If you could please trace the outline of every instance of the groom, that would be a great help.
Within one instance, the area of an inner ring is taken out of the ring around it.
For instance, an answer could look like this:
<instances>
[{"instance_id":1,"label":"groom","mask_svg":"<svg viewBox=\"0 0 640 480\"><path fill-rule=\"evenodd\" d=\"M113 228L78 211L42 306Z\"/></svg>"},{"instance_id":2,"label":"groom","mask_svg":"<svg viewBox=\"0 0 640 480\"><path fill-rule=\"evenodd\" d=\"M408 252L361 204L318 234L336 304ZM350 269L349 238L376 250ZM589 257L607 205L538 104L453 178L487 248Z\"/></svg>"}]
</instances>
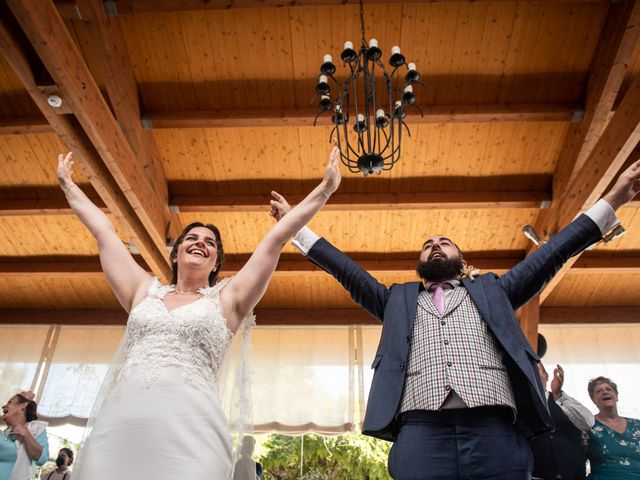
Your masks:
<instances>
[{"instance_id":1,"label":"groom","mask_svg":"<svg viewBox=\"0 0 640 480\"><path fill-rule=\"evenodd\" d=\"M388 461L389 473L396 479L483 479L524 480L530 478L533 456L526 439L553 427L537 368L538 358L520 328L514 312L540 291L566 261L595 242L618 223L614 210L633 198L639 190L640 160L624 172L607 195L541 247L501 277L491 273L472 278L463 276L465 262L462 253L452 240L440 234L424 241L417 269L421 281L385 287L334 246L305 227L294 237L294 244L314 263L335 277L358 304L383 323L381 338L373 364L374 373L362 433L394 442ZM271 215L279 219L291 208L283 197L273 191Z\"/></svg>"}]
</instances>

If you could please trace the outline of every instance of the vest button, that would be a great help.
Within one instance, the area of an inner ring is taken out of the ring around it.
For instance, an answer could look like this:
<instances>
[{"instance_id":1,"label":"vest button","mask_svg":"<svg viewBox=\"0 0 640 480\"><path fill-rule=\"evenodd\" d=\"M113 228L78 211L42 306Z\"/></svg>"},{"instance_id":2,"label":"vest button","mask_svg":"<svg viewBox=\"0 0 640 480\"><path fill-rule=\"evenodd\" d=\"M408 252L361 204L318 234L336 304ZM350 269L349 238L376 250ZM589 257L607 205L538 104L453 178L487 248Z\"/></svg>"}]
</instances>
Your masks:
<instances>
[{"instance_id":1,"label":"vest button","mask_svg":"<svg viewBox=\"0 0 640 480\"><path fill-rule=\"evenodd\" d=\"M452 362L448 361L447 364L448 367L451 367L452 366Z\"/></svg>"},{"instance_id":2,"label":"vest button","mask_svg":"<svg viewBox=\"0 0 640 480\"><path fill-rule=\"evenodd\" d=\"M443 320L439 323L441 323L441 325L446 325L446 321Z\"/></svg>"},{"instance_id":3,"label":"vest button","mask_svg":"<svg viewBox=\"0 0 640 480\"><path fill-rule=\"evenodd\" d=\"M448 340L444 340L444 345L449 345L449 341Z\"/></svg>"},{"instance_id":4,"label":"vest button","mask_svg":"<svg viewBox=\"0 0 640 480\"><path fill-rule=\"evenodd\" d=\"M451 386L450 385L446 385L445 388L446 392L447 391L451 390Z\"/></svg>"},{"instance_id":5,"label":"vest button","mask_svg":"<svg viewBox=\"0 0 640 480\"><path fill-rule=\"evenodd\" d=\"M403 370L404 370L404 362L401 362L400 365L400 369Z\"/></svg>"}]
</instances>

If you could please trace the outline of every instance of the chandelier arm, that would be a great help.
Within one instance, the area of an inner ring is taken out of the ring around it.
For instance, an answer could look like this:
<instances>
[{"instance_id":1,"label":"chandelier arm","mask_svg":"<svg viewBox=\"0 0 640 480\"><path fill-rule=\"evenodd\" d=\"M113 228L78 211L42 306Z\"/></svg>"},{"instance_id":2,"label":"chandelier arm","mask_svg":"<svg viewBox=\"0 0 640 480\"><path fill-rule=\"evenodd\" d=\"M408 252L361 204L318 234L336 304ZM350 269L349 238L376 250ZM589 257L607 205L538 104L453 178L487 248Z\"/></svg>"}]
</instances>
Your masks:
<instances>
[{"instance_id":1,"label":"chandelier arm","mask_svg":"<svg viewBox=\"0 0 640 480\"><path fill-rule=\"evenodd\" d=\"M359 118L358 104L357 91L357 85L355 81L353 83L354 111L355 109L355 126L359 125L358 124ZM355 129L358 139L359 149L364 152L365 151L364 142L362 137L362 133L357 129ZM347 139L346 142L350 150L352 150L355 156L360 157L360 154L354 150L350 143ZM366 81L366 74L365 76L365 83ZM366 89L365 94L366 96Z\"/></svg>"},{"instance_id":2,"label":"chandelier arm","mask_svg":"<svg viewBox=\"0 0 640 480\"><path fill-rule=\"evenodd\" d=\"M331 110L322 110L314 117L313 126L316 126L318 117L319 117L324 113L326 113L330 111Z\"/></svg>"},{"instance_id":3,"label":"chandelier arm","mask_svg":"<svg viewBox=\"0 0 640 480\"><path fill-rule=\"evenodd\" d=\"M384 148L380 148L380 146L378 146L378 149L381 155L385 152L386 152L389 147L390 142L392 137L386 133L386 132L383 128L382 131L383 135L384 133L385 140L385 144Z\"/></svg>"},{"instance_id":4,"label":"chandelier arm","mask_svg":"<svg viewBox=\"0 0 640 480\"><path fill-rule=\"evenodd\" d=\"M408 136L410 137L411 136L409 127L408 126L404 121L402 121L402 125L406 128Z\"/></svg>"},{"instance_id":5,"label":"chandelier arm","mask_svg":"<svg viewBox=\"0 0 640 480\"><path fill-rule=\"evenodd\" d=\"M418 110L418 111L421 115L421 117L424 117L424 115L421 109L418 105L414 104L411 104L413 105L409 105L412 107Z\"/></svg>"},{"instance_id":6,"label":"chandelier arm","mask_svg":"<svg viewBox=\"0 0 640 480\"><path fill-rule=\"evenodd\" d=\"M335 131L336 133L337 128L338 127L334 125L334 127L331 131L330 134L329 143L333 144L333 136ZM338 148L340 148L339 146L338 144Z\"/></svg>"},{"instance_id":7,"label":"chandelier arm","mask_svg":"<svg viewBox=\"0 0 640 480\"><path fill-rule=\"evenodd\" d=\"M396 154L400 152L400 145L398 145L390 154L383 158L385 161L390 158L392 158L392 163L395 163L399 160L397 159L393 160Z\"/></svg>"},{"instance_id":8,"label":"chandelier arm","mask_svg":"<svg viewBox=\"0 0 640 480\"><path fill-rule=\"evenodd\" d=\"M361 39L363 47L366 43L365 30L364 11L363 4L363 0L360 0L359 3L361 34Z\"/></svg>"},{"instance_id":9,"label":"chandelier arm","mask_svg":"<svg viewBox=\"0 0 640 480\"><path fill-rule=\"evenodd\" d=\"M375 90L375 63L373 63L369 75L369 81L365 83L365 87L369 83L369 95L365 89L365 107L367 127L367 141L368 153L371 153L375 147L377 131L375 127L376 101ZM370 111L370 101L372 108L373 112ZM372 140L372 134L373 136L373 143ZM371 120L373 120L373 125L371 121Z\"/></svg>"}]
</instances>

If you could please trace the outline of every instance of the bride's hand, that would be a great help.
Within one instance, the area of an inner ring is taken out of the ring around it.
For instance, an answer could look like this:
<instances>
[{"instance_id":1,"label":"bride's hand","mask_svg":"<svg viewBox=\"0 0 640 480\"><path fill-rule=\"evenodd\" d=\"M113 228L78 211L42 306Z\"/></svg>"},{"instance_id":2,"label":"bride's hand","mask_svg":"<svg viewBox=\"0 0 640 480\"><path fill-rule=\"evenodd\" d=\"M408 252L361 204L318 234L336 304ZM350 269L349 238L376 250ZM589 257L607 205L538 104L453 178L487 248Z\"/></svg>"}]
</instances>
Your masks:
<instances>
[{"instance_id":1,"label":"bride's hand","mask_svg":"<svg viewBox=\"0 0 640 480\"><path fill-rule=\"evenodd\" d=\"M341 175L339 165L340 161L340 151L337 146L334 146L330 154L330 157L326 169L324 178L322 182L323 192L328 196L329 196L336 191L341 181Z\"/></svg>"},{"instance_id":2,"label":"bride's hand","mask_svg":"<svg viewBox=\"0 0 640 480\"><path fill-rule=\"evenodd\" d=\"M279 192L272 191L271 194L273 198L270 202L270 210L269 215L273 217L276 221L280 221L292 208L285 198L285 197L278 193Z\"/></svg>"},{"instance_id":3,"label":"bride's hand","mask_svg":"<svg viewBox=\"0 0 640 480\"><path fill-rule=\"evenodd\" d=\"M72 179L73 171L72 167L74 163L72 159L73 153L69 152L66 156L62 154L59 154L58 159L57 178L62 189L65 191L74 183Z\"/></svg>"}]
</instances>

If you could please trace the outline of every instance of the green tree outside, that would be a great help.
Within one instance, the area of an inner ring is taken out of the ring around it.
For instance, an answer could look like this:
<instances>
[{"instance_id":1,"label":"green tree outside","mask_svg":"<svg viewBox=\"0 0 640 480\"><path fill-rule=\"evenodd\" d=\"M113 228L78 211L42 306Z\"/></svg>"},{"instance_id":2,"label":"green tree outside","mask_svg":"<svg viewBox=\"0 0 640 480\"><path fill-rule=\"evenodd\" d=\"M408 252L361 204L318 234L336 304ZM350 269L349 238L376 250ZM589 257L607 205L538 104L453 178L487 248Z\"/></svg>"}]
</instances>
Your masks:
<instances>
[{"instance_id":1,"label":"green tree outside","mask_svg":"<svg viewBox=\"0 0 640 480\"><path fill-rule=\"evenodd\" d=\"M387 459L391 443L354 433L330 437L312 434L301 436L289 436L278 434L271 434L259 441L259 461L263 464L266 480L331 480L335 479L364 480L391 480L387 468Z\"/></svg>"}]
</instances>

